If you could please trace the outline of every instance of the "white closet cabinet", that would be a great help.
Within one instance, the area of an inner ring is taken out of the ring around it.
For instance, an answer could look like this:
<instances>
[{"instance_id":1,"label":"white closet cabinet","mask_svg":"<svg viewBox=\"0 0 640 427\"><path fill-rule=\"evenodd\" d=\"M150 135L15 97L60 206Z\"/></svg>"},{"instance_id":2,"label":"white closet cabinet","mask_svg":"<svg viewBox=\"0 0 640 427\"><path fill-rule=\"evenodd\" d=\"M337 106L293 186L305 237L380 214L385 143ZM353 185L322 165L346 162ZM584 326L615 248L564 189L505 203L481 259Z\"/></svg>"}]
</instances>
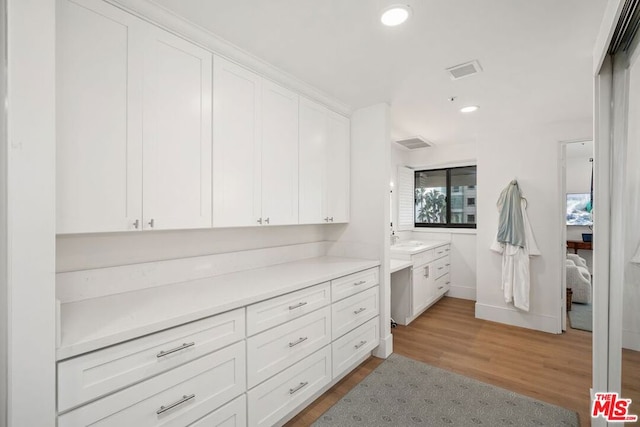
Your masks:
<instances>
[{"instance_id":1,"label":"white closet cabinet","mask_svg":"<svg viewBox=\"0 0 640 427\"><path fill-rule=\"evenodd\" d=\"M142 215L142 156L141 95L142 64L136 56L141 50L144 22L100 0L76 2L57 0L56 76L57 80L57 135L56 139L57 159L57 233L120 231L133 229L136 222L140 226Z\"/></svg>"},{"instance_id":2,"label":"white closet cabinet","mask_svg":"<svg viewBox=\"0 0 640 427\"><path fill-rule=\"evenodd\" d=\"M299 112L300 121L299 140L299 222L303 224L348 222L349 218L350 144L350 123L348 119L330 111L325 107L309 100L301 98Z\"/></svg>"},{"instance_id":3,"label":"white closet cabinet","mask_svg":"<svg viewBox=\"0 0 640 427\"><path fill-rule=\"evenodd\" d=\"M149 26L146 42L144 62L143 119L143 203L144 227L156 229L179 229L211 227L211 116L212 54L184 40L158 28Z\"/></svg>"},{"instance_id":4,"label":"white closet cabinet","mask_svg":"<svg viewBox=\"0 0 640 427\"><path fill-rule=\"evenodd\" d=\"M213 186L213 226L219 227L298 224L298 95L262 78L249 70L216 56L214 60L214 115L213 160L214 167Z\"/></svg>"},{"instance_id":5,"label":"white closet cabinet","mask_svg":"<svg viewBox=\"0 0 640 427\"><path fill-rule=\"evenodd\" d=\"M57 0L57 233L72 233L120 231L140 229L191 228L211 225L211 141L211 53L99 0Z\"/></svg>"}]
</instances>

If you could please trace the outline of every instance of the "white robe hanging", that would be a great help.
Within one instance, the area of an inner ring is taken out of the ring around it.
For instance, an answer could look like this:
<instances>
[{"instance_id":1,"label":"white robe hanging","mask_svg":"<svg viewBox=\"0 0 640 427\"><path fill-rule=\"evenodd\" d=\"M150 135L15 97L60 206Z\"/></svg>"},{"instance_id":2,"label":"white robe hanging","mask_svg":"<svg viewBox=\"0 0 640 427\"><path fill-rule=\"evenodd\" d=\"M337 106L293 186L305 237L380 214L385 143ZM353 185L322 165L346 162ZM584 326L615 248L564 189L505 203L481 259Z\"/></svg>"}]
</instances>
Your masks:
<instances>
[{"instance_id":1,"label":"white robe hanging","mask_svg":"<svg viewBox=\"0 0 640 427\"><path fill-rule=\"evenodd\" d=\"M499 243L496 238L491 247L492 250L502 254L502 289L504 293L505 302L509 303L513 302L514 306L524 311L529 311L530 277L530 256L540 255L526 211L526 201L522 199L521 204L525 236L525 247L516 246L508 243Z\"/></svg>"}]
</instances>

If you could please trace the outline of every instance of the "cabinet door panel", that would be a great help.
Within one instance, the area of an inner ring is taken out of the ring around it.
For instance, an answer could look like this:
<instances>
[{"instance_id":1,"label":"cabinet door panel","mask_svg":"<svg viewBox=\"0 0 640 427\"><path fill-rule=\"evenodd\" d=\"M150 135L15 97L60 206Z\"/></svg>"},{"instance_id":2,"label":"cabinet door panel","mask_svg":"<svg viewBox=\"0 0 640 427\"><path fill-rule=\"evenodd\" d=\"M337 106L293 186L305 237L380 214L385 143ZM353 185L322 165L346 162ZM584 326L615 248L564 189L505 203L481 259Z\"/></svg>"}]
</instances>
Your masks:
<instances>
[{"instance_id":1,"label":"cabinet door panel","mask_svg":"<svg viewBox=\"0 0 640 427\"><path fill-rule=\"evenodd\" d=\"M432 291L430 265L425 265L414 269L413 268L412 287L412 315L416 315L420 311L428 304L431 298Z\"/></svg>"},{"instance_id":2,"label":"cabinet door panel","mask_svg":"<svg viewBox=\"0 0 640 427\"><path fill-rule=\"evenodd\" d=\"M331 112L329 112L327 123L328 124L327 157L327 215L330 219L330 222L349 222L350 186L350 122L347 118Z\"/></svg>"},{"instance_id":3,"label":"cabinet door panel","mask_svg":"<svg viewBox=\"0 0 640 427\"><path fill-rule=\"evenodd\" d=\"M260 208L261 198L261 178L260 103L261 93L259 76L216 55L214 59L214 101L213 118L214 122L213 141L213 226L218 227L259 225L257 221L261 216Z\"/></svg>"},{"instance_id":4,"label":"cabinet door panel","mask_svg":"<svg viewBox=\"0 0 640 427\"><path fill-rule=\"evenodd\" d=\"M299 112L299 206L299 224L327 223L324 219L326 215L326 164L327 142L327 109L306 99L301 98Z\"/></svg>"},{"instance_id":5,"label":"cabinet door panel","mask_svg":"<svg viewBox=\"0 0 640 427\"><path fill-rule=\"evenodd\" d=\"M141 163L142 149L140 116L135 114L141 107L140 89L141 63L138 59L142 48L136 43L143 23L136 18L101 1L72 2L67 0L58 0L57 51L56 55L57 77L57 233L121 231L133 229L136 219L141 219L142 203L142 176Z\"/></svg>"},{"instance_id":6,"label":"cabinet door panel","mask_svg":"<svg viewBox=\"0 0 640 427\"><path fill-rule=\"evenodd\" d=\"M263 80L262 97L262 218L269 218L269 224L274 225L298 224L298 96L294 93L270 82Z\"/></svg>"},{"instance_id":7,"label":"cabinet door panel","mask_svg":"<svg viewBox=\"0 0 640 427\"><path fill-rule=\"evenodd\" d=\"M210 53L178 37L157 28L151 28L147 37L147 46L145 54L144 97L143 117L144 123L144 206L145 228L163 229L207 227L211 225L211 69L212 57ZM153 218L153 225L148 224Z\"/></svg>"}]
</instances>

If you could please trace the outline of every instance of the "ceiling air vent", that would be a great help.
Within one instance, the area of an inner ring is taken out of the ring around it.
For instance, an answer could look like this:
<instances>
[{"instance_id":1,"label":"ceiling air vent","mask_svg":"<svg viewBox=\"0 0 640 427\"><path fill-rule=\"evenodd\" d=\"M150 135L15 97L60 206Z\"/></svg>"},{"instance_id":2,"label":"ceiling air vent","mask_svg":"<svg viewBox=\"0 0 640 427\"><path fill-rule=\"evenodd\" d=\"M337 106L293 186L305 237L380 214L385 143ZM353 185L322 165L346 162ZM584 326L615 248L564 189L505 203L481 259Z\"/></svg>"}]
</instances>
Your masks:
<instances>
[{"instance_id":1,"label":"ceiling air vent","mask_svg":"<svg viewBox=\"0 0 640 427\"><path fill-rule=\"evenodd\" d=\"M457 65L446 69L450 76L451 80L456 80L476 74L481 72L482 68L477 60Z\"/></svg>"},{"instance_id":2,"label":"ceiling air vent","mask_svg":"<svg viewBox=\"0 0 640 427\"><path fill-rule=\"evenodd\" d=\"M430 147L433 145L423 138L419 136L409 138L395 141L399 144L409 149L414 149Z\"/></svg>"}]
</instances>

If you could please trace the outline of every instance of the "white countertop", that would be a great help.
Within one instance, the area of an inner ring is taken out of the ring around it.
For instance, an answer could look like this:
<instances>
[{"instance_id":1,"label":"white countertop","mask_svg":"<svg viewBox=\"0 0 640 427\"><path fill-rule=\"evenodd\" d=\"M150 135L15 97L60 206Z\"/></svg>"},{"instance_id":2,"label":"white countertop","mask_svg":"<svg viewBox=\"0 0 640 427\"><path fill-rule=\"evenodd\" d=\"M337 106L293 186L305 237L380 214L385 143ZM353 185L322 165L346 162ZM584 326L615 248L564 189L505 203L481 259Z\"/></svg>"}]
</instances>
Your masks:
<instances>
[{"instance_id":1,"label":"white countertop","mask_svg":"<svg viewBox=\"0 0 640 427\"><path fill-rule=\"evenodd\" d=\"M393 273L402 270L406 268L412 267L413 263L412 261L406 260L390 259L390 273Z\"/></svg>"},{"instance_id":2,"label":"white countertop","mask_svg":"<svg viewBox=\"0 0 640 427\"><path fill-rule=\"evenodd\" d=\"M430 249L451 243L448 241L432 240L434 241L401 241L396 244L391 246L391 254L413 255Z\"/></svg>"},{"instance_id":3,"label":"white countertop","mask_svg":"<svg viewBox=\"0 0 640 427\"><path fill-rule=\"evenodd\" d=\"M57 351L57 360L67 358L171 327L241 307L379 265L379 261L332 257L320 257L190 281L62 304L60 310L60 322L61 344Z\"/></svg>"}]
</instances>

